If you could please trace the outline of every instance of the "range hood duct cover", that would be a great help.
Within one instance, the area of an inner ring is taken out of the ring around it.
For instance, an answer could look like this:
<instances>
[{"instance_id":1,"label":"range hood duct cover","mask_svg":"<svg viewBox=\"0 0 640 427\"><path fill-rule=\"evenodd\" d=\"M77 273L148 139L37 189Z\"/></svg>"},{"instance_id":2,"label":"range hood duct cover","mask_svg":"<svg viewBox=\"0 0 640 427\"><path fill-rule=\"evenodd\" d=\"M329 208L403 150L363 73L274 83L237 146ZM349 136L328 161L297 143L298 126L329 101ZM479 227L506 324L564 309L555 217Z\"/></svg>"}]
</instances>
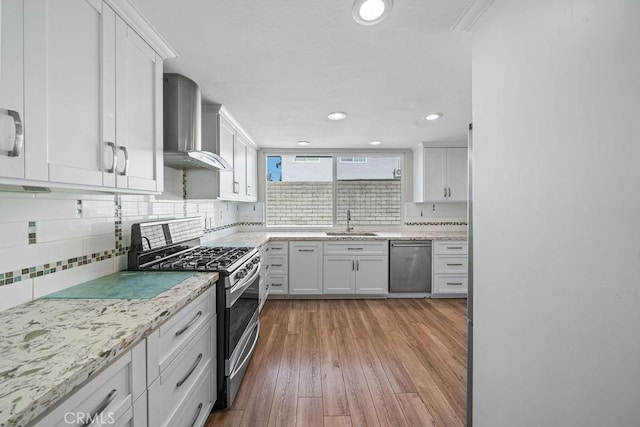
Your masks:
<instances>
[{"instance_id":1,"label":"range hood duct cover","mask_svg":"<svg viewBox=\"0 0 640 427\"><path fill-rule=\"evenodd\" d=\"M202 151L201 128L201 92L199 86L193 81L179 74L164 74L164 96L163 100L164 138L164 162L166 166L178 169L209 169L232 170L232 166L220 156L212 152Z\"/></svg>"}]
</instances>

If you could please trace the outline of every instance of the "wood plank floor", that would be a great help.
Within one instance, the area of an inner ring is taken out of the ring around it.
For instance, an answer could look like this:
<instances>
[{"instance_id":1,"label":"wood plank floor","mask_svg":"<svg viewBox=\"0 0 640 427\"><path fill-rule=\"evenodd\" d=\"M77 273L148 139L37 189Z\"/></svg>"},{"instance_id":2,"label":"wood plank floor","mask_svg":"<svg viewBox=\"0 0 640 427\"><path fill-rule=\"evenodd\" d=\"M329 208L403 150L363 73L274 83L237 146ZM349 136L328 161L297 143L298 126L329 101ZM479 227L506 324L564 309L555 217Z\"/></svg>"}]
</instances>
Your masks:
<instances>
[{"instance_id":1,"label":"wood plank floor","mask_svg":"<svg viewBox=\"0 0 640 427\"><path fill-rule=\"evenodd\" d=\"M260 337L253 357L233 406L227 410L214 413L208 419L206 427L233 426L463 426L465 419L466 331L465 315L466 299L387 299L383 300L268 300L262 312Z\"/></svg>"}]
</instances>

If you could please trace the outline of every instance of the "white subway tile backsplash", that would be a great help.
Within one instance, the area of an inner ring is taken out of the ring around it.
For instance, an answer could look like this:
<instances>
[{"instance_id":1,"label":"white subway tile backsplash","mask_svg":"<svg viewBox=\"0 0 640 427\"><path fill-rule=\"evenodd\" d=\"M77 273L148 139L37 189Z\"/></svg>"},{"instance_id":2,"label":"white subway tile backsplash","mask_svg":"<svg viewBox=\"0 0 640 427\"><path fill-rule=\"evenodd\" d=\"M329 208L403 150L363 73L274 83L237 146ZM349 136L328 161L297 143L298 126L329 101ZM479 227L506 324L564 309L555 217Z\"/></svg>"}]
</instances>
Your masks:
<instances>
[{"instance_id":1,"label":"white subway tile backsplash","mask_svg":"<svg viewBox=\"0 0 640 427\"><path fill-rule=\"evenodd\" d=\"M114 205L114 200L89 200L83 201L83 205L82 218L110 218L115 216Z\"/></svg>"},{"instance_id":2,"label":"white subway tile backsplash","mask_svg":"<svg viewBox=\"0 0 640 427\"><path fill-rule=\"evenodd\" d=\"M107 234L91 236L83 239L83 249L82 254L87 255L107 251L112 251L115 247L115 236L113 232Z\"/></svg>"},{"instance_id":3,"label":"white subway tile backsplash","mask_svg":"<svg viewBox=\"0 0 640 427\"><path fill-rule=\"evenodd\" d=\"M114 260L112 258L101 261L95 262L67 270L60 271L56 273L34 278L33 281L33 296L36 298L91 280L110 274L114 273Z\"/></svg>"},{"instance_id":4,"label":"white subway tile backsplash","mask_svg":"<svg viewBox=\"0 0 640 427\"><path fill-rule=\"evenodd\" d=\"M28 245L28 221L22 221L20 222L16 222L0 223L0 248L17 246L22 245Z\"/></svg>"},{"instance_id":5,"label":"white subway tile backsplash","mask_svg":"<svg viewBox=\"0 0 640 427\"><path fill-rule=\"evenodd\" d=\"M0 222L25 221L51 220L58 219L72 219L76 218L76 203L74 199L62 200L35 199L29 198L15 198L0 198ZM112 207L112 215L113 213L113 203L111 203Z\"/></svg>"},{"instance_id":6,"label":"white subway tile backsplash","mask_svg":"<svg viewBox=\"0 0 640 427\"><path fill-rule=\"evenodd\" d=\"M66 239L87 237L95 235L100 235L109 233L113 236L115 228L115 218L100 218L82 219L49 221L37 221L37 242L41 243Z\"/></svg>"},{"instance_id":7,"label":"white subway tile backsplash","mask_svg":"<svg viewBox=\"0 0 640 427\"><path fill-rule=\"evenodd\" d=\"M6 285L0 287L0 311L4 310L23 303L31 301L33 293L33 279L29 279Z\"/></svg>"},{"instance_id":8,"label":"white subway tile backsplash","mask_svg":"<svg viewBox=\"0 0 640 427\"><path fill-rule=\"evenodd\" d=\"M67 240L33 244L0 249L0 272L13 271L28 267L35 266L71 258L78 257L83 255L83 250L82 239L71 239Z\"/></svg>"}]
</instances>

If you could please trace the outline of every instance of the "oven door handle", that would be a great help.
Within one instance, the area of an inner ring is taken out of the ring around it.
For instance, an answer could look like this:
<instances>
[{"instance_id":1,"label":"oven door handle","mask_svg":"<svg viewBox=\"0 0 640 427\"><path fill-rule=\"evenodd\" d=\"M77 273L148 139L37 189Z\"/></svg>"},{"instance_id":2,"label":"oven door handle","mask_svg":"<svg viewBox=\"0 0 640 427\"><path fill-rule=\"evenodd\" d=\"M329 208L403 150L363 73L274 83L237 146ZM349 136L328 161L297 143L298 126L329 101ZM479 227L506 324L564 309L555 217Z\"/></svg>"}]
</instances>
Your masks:
<instances>
[{"instance_id":1,"label":"oven door handle","mask_svg":"<svg viewBox=\"0 0 640 427\"><path fill-rule=\"evenodd\" d=\"M251 275L243 280L243 281L235 285L231 288L227 290L227 302L226 307L229 308L233 306L233 305L242 294L245 289L249 287L260 273L261 263L257 263L259 264L251 271Z\"/></svg>"},{"instance_id":2,"label":"oven door handle","mask_svg":"<svg viewBox=\"0 0 640 427\"><path fill-rule=\"evenodd\" d=\"M256 347L259 335L259 323L256 323L254 327L257 329L257 332L250 349L246 354L245 358L241 361L229 375L230 378L233 378L240 370L245 365L252 355ZM246 342L241 354L245 353L246 347L250 343Z\"/></svg>"}]
</instances>

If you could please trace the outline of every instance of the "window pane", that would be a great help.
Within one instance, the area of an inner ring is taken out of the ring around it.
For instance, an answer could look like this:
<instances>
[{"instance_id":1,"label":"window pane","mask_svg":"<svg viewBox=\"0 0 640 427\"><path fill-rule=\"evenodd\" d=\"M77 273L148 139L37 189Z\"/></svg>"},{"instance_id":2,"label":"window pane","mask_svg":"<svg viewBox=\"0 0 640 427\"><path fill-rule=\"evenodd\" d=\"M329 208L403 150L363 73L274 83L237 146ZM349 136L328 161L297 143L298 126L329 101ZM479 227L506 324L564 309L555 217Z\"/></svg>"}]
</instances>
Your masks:
<instances>
[{"instance_id":1,"label":"window pane","mask_svg":"<svg viewBox=\"0 0 640 427\"><path fill-rule=\"evenodd\" d=\"M397 157L346 157L337 162L336 203L336 216L338 225L346 225L347 209L351 211L352 225L396 225L401 223L401 182L400 175L401 159Z\"/></svg>"},{"instance_id":2,"label":"window pane","mask_svg":"<svg viewBox=\"0 0 640 427\"><path fill-rule=\"evenodd\" d=\"M333 157L311 157L288 155L281 156L267 156L266 203L266 222L268 226L333 226Z\"/></svg>"}]
</instances>

